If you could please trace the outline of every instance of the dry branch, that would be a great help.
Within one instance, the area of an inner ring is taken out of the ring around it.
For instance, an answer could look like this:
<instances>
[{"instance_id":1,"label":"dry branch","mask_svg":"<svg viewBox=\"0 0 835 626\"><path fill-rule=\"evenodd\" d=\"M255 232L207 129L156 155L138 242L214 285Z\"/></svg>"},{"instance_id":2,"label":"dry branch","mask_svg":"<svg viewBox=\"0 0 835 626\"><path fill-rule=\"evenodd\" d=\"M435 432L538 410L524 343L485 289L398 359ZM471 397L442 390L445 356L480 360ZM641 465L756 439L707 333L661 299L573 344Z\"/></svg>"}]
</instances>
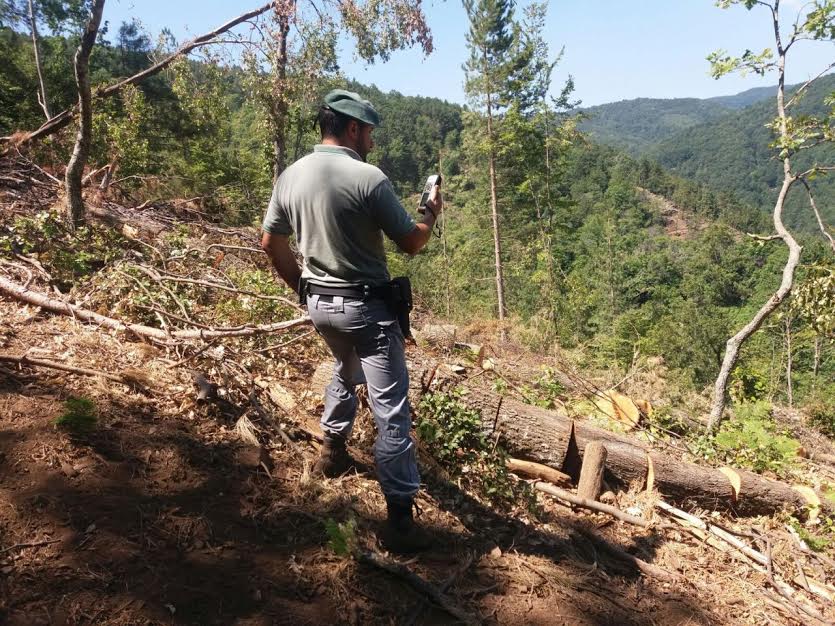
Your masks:
<instances>
[{"instance_id":1,"label":"dry branch","mask_svg":"<svg viewBox=\"0 0 835 626\"><path fill-rule=\"evenodd\" d=\"M117 94L125 85L137 83L163 70L181 56L188 53L195 48L208 42L223 33L271 9L276 4L272 1L260 7L243 14L212 31L196 38L184 44L173 53L146 69L113 85L97 90L94 94L94 98L105 98ZM69 124L77 113L76 107L63 111L52 117L39 128L32 132L0 138L7 145L2 155L6 154L10 147L24 145L34 140L41 139L54 133Z\"/></svg>"},{"instance_id":2,"label":"dry branch","mask_svg":"<svg viewBox=\"0 0 835 626\"><path fill-rule=\"evenodd\" d=\"M730 533L696 516L676 508L663 501L657 501L656 507L676 519L685 522L694 527L709 533L719 538L757 563L764 566L767 564L767 558L764 554L752 548L740 539L734 536Z\"/></svg>"},{"instance_id":3,"label":"dry branch","mask_svg":"<svg viewBox=\"0 0 835 626\"><path fill-rule=\"evenodd\" d=\"M462 623L471 625L480 624L479 620L470 615L454 604L436 587L418 575L402 564L388 559L377 553L363 550L357 550L355 556L359 562L381 569L405 581L414 589L428 598L434 603Z\"/></svg>"},{"instance_id":4,"label":"dry branch","mask_svg":"<svg viewBox=\"0 0 835 626\"><path fill-rule=\"evenodd\" d=\"M310 323L308 316L270 324L257 326L247 326L229 329L218 328L177 330L167 333L163 330L139 324L126 323L50 297L44 294L28 289L0 276L0 293L15 300L38 306L47 311L73 317L78 320L93 323L108 329L133 334L137 336L163 341L171 339L180 340L200 339L205 340L227 337L240 337L253 336L285 330Z\"/></svg>"},{"instance_id":5,"label":"dry branch","mask_svg":"<svg viewBox=\"0 0 835 626\"><path fill-rule=\"evenodd\" d=\"M451 575L447 579L439 588L440 593L444 593L469 569L472 564L473 560L472 554L468 554L463 564ZM427 605L427 600L421 600L414 608L403 622L404 626L410 626L416 622L423 612Z\"/></svg>"},{"instance_id":6,"label":"dry branch","mask_svg":"<svg viewBox=\"0 0 835 626\"><path fill-rule=\"evenodd\" d=\"M531 478L538 479L562 486L566 487L571 486L572 482L570 476L552 468L538 463L512 458L506 459L506 466L509 471Z\"/></svg>"},{"instance_id":7,"label":"dry branch","mask_svg":"<svg viewBox=\"0 0 835 626\"><path fill-rule=\"evenodd\" d=\"M110 380L128 385L144 388L149 387L149 382L144 374L140 371L126 372L122 374L113 374L98 370L73 366L53 361L43 359L33 358L26 355L17 356L9 354L0 353L0 362L16 363L20 365L29 365L42 367L64 371L87 376L100 376Z\"/></svg>"},{"instance_id":8,"label":"dry branch","mask_svg":"<svg viewBox=\"0 0 835 626\"><path fill-rule=\"evenodd\" d=\"M190 278L166 273L162 274L153 269L146 266L134 264L134 267L154 280L160 282L171 282L196 285L211 289L215 289L264 300L279 302L300 310L301 308L298 302L279 296L273 296L240 289L216 282Z\"/></svg>"},{"instance_id":9,"label":"dry branch","mask_svg":"<svg viewBox=\"0 0 835 626\"><path fill-rule=\"evenodd\" d=\"M558 488L548 483L538 481L533 484L534 488L552 496L570 503L576 506L597 512L607 514L620 520L643 528L647 528L652 526L651 522L629 514L614 507L584 498L578 496L570 492Z\"/></svg>"}]
</instances>

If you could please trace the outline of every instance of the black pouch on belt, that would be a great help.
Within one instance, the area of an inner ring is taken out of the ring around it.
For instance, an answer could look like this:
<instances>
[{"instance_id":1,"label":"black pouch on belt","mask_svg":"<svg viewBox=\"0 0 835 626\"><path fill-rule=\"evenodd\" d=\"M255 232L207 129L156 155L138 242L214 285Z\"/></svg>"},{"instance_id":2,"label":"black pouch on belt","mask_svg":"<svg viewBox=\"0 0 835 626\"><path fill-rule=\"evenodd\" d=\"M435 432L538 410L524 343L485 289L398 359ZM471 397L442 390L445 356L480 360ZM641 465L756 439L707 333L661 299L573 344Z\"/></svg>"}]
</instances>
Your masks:
<instances>
[{"instance_id":1,"label":"black pouch on belt","mask_svg":"<svg viewBox=\"0 0 835 626\"><path fill-rule=\"evenodd\" d=\"M302 307L306 305L307 293L307 286L308 280L305 278L299 277L298 289L299 303Z\"/></svg>"},{"instance_id":2,"label":"black pouch on belt","mask_svg":"<svg viewBox=\"0 0 835 626\"><path fill-rule=\"evenodd\" d=\"M389 282L389 291L390 295L387 299L387 303L396 316L399 325L404 337L411 337L409 316L413 305L410 279L407 277L396 277Z\"/></svg>"}]
</instances>

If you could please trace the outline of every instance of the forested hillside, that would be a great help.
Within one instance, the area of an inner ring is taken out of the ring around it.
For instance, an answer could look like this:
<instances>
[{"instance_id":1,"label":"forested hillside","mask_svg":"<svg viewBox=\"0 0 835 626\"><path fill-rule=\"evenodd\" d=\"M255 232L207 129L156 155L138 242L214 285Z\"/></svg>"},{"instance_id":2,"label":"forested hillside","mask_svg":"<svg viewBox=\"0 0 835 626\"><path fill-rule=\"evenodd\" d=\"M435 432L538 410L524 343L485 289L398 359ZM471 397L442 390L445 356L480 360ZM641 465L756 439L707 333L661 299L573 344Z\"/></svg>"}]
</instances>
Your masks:
<instances>
[{"instance_id":1,"label":"forested hillside","mask_svg":"<svg viewBox=\"0 0 835 626\"><path fill-rule=\"evenodd\" d=\"M579 126L595 140L619 148L636 157L645 156L658 162L672 172L705 185L717 191L734 193L743 201L768 213L772 208L781 171L779 165L771 160L773 135L768 127L775 117L774 88L756 88L735 95L705 99L640 99L602 105L583 110L589 117ZM825 98L835 87L835 76L827 76L818 81L809 91L799 106L798 115L826 114ZM789 199L788 220L793 226L809 231L818 229L813 216L808 210L805 196L797 191ZM822 211L830 222L835 214L835 185L830 178L822 177L815 181ZM833 155L830 148L805 153L798 163L801 168L809 167L816 161L825 162ZM789 95L800 86L786 87Z\"/></svg>"},{"instance_id":2,"label":"forested hillside","mask_svg":"<svg viewBox=\"0 0 835 626\"><path fill-rule=\"evenodd\" d=\"M678 174L715 188L733 191L744 201L765 211L771 211L781 175L780 165L771 159L774 151L770 146L773 139L769 126L775 117L774 98L769 98L740 111L731 113L710 123L697 125L662 140L647 151L647 155ZM817 82L808 90L798 106L797 116L826 114L824 102L835 88L835 75L829 75ZM790 196L788 204L788 221L794 225L809 230L818 229L804 194L797 192ZM814 182L821 211L830 223L835 217L835 179L821 175ZM831 147L819 147L797 157L798 168L805 169L819 162L829 162L835 154Z\"/></svg>"},{"instance_id":3,"label":"forested hillside","mask_svg":"<svg viewBox=\"0 0 835 626\"><path fill-rule=\"evenodd\" d=\"M732 110L730 106L716 100L702 100L694 98L663 99L640 98L586 108L582 111L587 117L579 127L593 139L601 143L619 148L634 156L638 156L645 153L656 143L681 131L722 117Z\"/></svg>"}]
</instances>

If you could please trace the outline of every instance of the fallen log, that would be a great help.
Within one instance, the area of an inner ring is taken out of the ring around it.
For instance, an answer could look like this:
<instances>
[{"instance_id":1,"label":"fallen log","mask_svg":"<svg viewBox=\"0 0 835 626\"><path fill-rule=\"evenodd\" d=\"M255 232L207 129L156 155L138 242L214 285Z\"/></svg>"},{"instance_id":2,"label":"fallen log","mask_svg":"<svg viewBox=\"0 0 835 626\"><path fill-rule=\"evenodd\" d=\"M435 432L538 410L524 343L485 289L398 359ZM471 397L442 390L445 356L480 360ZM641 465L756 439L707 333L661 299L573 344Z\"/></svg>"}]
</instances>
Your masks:
<instances>
[{"instance_id":1,"label":"fallen log","mask_svg":"<svg viewBox=\"0 0 835 626\"><path fill-rule=\"evenodd\" d=\"M306 316L272 324L257 326L245 326L230 328L186 329L167 332L164 330L139 324L126 323L51 297L8 280L0 276L0 295L4 295L13 299L40 307L44 310L59 314L70 316L78 320L93 323L105 328L160 341L200 339L207 340L226 337L239 337L252 336L286 330L302 325L310 324L310 318Z\"/></svg>"},{"instance_id":2,"label":"fallen log","mask_svg":"<svg viewBox=\"0 0 835 626\"><path fill-rule=\"evenodd\" d=\"M785 508L804 514L810 502L800 489L747 471L705 467L650 450L647 445L635 438L615 433L574 420L564 412L536 407L481 389L466 389L465 403L481 412L485 430L496 433L507 451L515 457L545 465L569 475L576 482L579 478L581 464L587 445L593 441L599 441L606 447L607 453L604 477L608 484L649 486L668 500L675 502L690 502L707 509L724 509L743 515L770 514ZM412 380L421 380L416 370L412 375Z\"/></svg>"}]
</instances>

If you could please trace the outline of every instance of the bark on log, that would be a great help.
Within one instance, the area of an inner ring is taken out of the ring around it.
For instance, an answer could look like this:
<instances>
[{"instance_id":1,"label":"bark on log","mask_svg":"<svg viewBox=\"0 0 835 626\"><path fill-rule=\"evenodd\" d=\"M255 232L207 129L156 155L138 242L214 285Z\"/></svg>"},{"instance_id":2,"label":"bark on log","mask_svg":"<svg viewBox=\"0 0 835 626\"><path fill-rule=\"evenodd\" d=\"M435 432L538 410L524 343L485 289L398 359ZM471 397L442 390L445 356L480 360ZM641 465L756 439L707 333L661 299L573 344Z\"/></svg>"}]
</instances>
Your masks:
<instances>
[{"instance_id":1,"label":"bark on log","mask_svg":"<svg viewBox=\"0 0 835 626\"><path fill-rule=\"evenodd\" d=\"M525 404L509 398L500 399L497 394L479 389L467 389L466 403L481 412L485 430L490 431L494 426L505 448L515 457L549 466L571 476L574 481L579 480L581 463L587 447L594 440L606 446L607 454L604 478L609 484L646 486L650 459L653 465L654 489L667 499L674 502L690 502L707 509L725 509L744 515L769 514L785 508L805 513L807 502L803 495L789 485L741 470L735 470L740 479L740 492L736 498L731 482L719 469L701 466L650 450L639 440L591 426L573 419L562 411L552 411ZM412 381L420 380L420 375L416 370L412 375Z\"/></svg>"},{"instance_id":2,"label":"bark on log","mask_svg":"<svg viewBox=\"0 0 835 626\"><path fill-rule=\"evenodd\" d=\"M596 502L602 490L603 476L607 455L607 449L600 441L592 441L587 446L583 459L577 493L578 497Z\"/></svg>"}]
</instances>

